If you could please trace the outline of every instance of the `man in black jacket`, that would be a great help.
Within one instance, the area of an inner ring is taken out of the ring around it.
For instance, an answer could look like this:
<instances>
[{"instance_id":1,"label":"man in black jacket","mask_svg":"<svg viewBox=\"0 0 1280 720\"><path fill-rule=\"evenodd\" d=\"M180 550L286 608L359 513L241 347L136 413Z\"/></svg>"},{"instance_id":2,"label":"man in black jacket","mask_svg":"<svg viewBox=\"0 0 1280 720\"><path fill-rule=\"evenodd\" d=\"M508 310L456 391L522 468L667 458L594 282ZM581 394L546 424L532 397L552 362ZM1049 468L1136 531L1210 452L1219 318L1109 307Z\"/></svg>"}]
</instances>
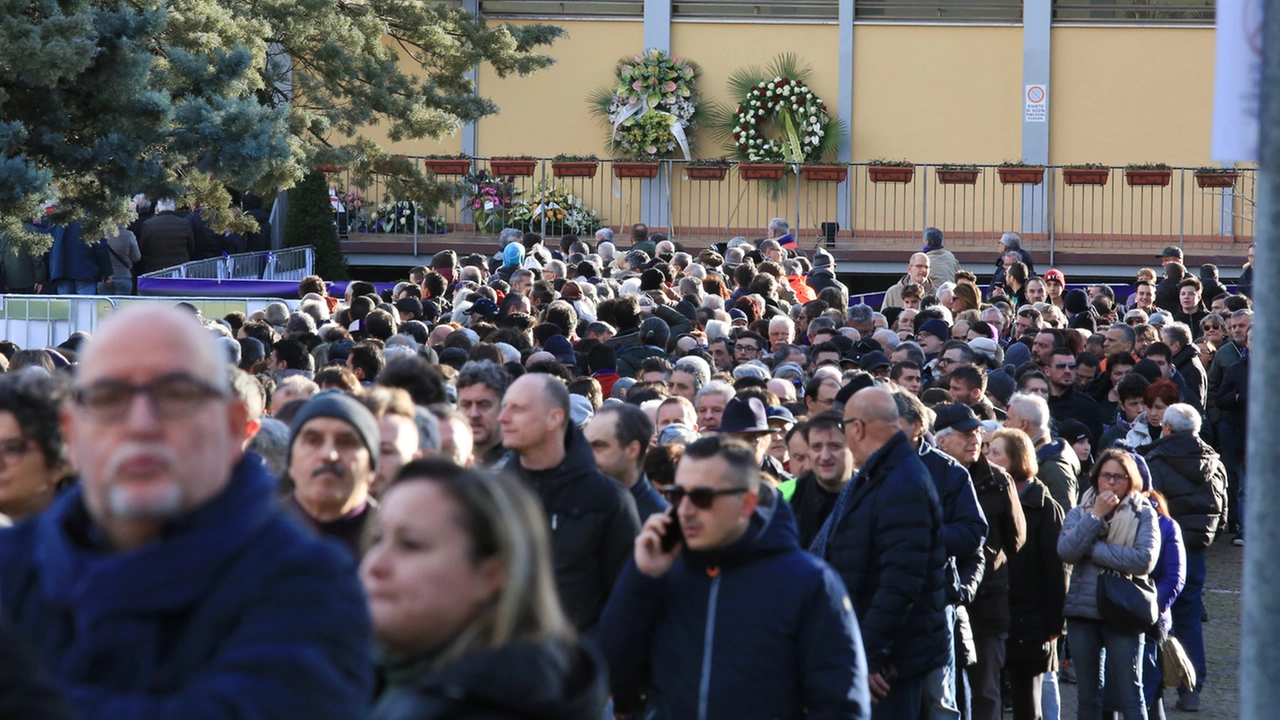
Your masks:
<instances>
[{"instance_id":1,"label":"man in black jacket","mask_svg":"<svg viewBox=\"0 0 1280 720\"><path fill-rule=\"evenodd\" d=\"M1178 708L1186 710L1199 708L1199 693L1203 686L1206 664L1201 621L1203 606L1202 594L1206 575L1205 550L1212 542L1226 510L1226 470L1217 453L1198 437L1201 421L1198 411L1186 403L1177 403L1166 408L1162 422L1162 435L1145 457L1151 473L1153 487L1166 497L1170 514L1181 529L1186 555L1186 581L1172 608L1173 633L1185 648L1196 670L1197 688L1179 688Z\"/></svg>"},{"instance_id":2,"label":"man in black jacket","mask_svg":"<svg viewBox=\"0 0 1280 720\"><path fill-rule=\"evenodd\" d=\"M1199 358L1199 348L1194 345L1192 331L1189 325L1182 322L1173 322L1162 328L1162 341L1169 346L1171 354L1169 361L1182 375L1186 382L1188 394L1184 399L1196 408L1202 410L1205 406L1205 397L1207 389L1207 373Z\"/></svg>"},{"instance_id":3,"label":"man in black jacket","mask_svg":"<svg viewBox=\"0 0 1280 720\"><path fill-rule=\"evenodd\" d=\"M981 452L981 425L967 405L956 403L938 406L934 430L939 448L968 470L989 528L984 543L985 570L977 595L968 607L977 651L977 661L970 675L972 688L972 708L974 720L1000 720L1002 709L1000 687L1000 670L1004 665L1007 639L1010 628L1008 561L1026 541L1026 523L1014 483L1002 468L990 464Z\"/></svg>"},{"instance_id":4,"label":"man in black jacket","mask_svg":"<svg viewBox=\"0 0 1280 720\"><path fill-rule=\"evenodd\" d=\"M616 579L630 556L640 525L634 500L624 487L599 472L590 446L581 432L570 424L569 393L560 379L543 373L530 373L514 381L504 395L499 419L503 432L503 445L512 451L503 467L528 482L541 500L550 525L555 579L564 610L579 631L593 630Z\"/></svg>"},{"instance_id":5,"label":"man in black jacket","mask_svg":"<svg viewBox=\"0 0 1280 720\"><path fill-rule=\"evenodd\" d=\"M37 662L19 635L6 627L0 626L0 716L8 720L69 720L72 716L57 692L42 676Z\"/></svg>"},{"instance_id":6,"label":"man in black jacket","mask_svg":"<svg viewBox=\"0 0 1280 720\"><path fill-rule=\"evenodd\" d=\"M816 415L807 423L804 431L809 453L811 470L797 478L794 493L790 500L799 533L800 546L808 548L830 515L841 492L853 474L854 464L843 429L841 416L833 410Z\"/></svg>"},{"instance_id":7,"label":"man in black jacket","mask_svg":"<svg viewBox=\"0 0 1280 720\"><path fill-rule=\"evenodd\" d=\"M176 214L174 200L163 197L156 202L157 213L142 225L138 241L141 259L137 265L135 276L182 264L191 260L195 253L193 228L188 220Z\"/></svg>"},{"instance_id":8,"label":"man in black jacket","mask_svg":"<svg viewBox=\"0 0 1280 720\"><path fill-rule=\"evenodd\" d=\"M1103 432L1103 420L1096 401L1085 393L1076 388L1074 374L1076 365L1075 356L1071 349L1066 347L1057 347L1049 354L1046 372L1049 382L1049 391L1048 406L1051 418L1059 424L1071 419L1081 422L1089 429L1091 441L1096 442Z\"/></svg>"},{"instance_id":9,"label":"man in black jacket","mask_svg":"<svg viewBox=\"0 0 1280 720\"><path fill-rule=\"evenodd\" d=\"M898 424L898 413L893 397L881 388L866 388L855 394L844 410L844 428L850 449L861 470L842 492L831 515L810 550L834 566L848 589L862 632L873 696L877 701L872 718L913 718L920 712L924 677L947 662L947 638L945 617L946 551L941 540L942 508L928 472Z\"/></svg>"}]
</instances>

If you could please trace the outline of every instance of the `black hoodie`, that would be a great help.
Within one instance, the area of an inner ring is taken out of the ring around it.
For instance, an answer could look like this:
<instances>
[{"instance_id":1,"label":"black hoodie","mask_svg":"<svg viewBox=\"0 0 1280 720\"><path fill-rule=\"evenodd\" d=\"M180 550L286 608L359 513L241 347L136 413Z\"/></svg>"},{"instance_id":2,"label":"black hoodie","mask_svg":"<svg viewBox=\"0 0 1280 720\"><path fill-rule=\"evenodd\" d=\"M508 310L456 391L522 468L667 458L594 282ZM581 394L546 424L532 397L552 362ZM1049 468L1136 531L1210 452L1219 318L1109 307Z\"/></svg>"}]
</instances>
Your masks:
<instances>
[{"instance_id":1,"label":"black hoodie","mask_svg":"<svg viewBox=\"0 0 1280 720\"><path fill-rule=\"evenodd\" d=\"M634 501L627 489L598 471L592 450L580 430L574 427L565 435L565 459L553 468L531 471L522 467L518 455L511 452L503 468L526 481L539 497L550 524L555 579L564 610L579 631L586 632L594 628L618 575L633 552L640 525Z\"/></svg>"}]
</instances>

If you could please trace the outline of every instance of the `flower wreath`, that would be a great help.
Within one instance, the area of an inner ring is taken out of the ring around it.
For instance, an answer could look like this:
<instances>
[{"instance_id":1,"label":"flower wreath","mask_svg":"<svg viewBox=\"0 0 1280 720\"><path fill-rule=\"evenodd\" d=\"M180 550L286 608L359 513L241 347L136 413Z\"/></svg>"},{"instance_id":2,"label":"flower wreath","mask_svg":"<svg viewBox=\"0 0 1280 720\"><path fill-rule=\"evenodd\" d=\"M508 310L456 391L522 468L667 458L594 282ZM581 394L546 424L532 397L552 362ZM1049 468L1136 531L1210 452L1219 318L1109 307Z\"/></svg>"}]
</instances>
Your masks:
<instances>
[{"instance_id":1,"label":"flower wreath","mask_svg":"<svg viewBox=\"0 0 1280 720\"><path fill-rule=\"evenodd\" d=\"M736 108L718 108L713 111L713 127L726 144L726 150L740 162L791 163L813 163L834 155L846 138L846 127L837 119L832 117L822 99L815 94L807 83L811 70L801 66L795 54L783 54L774 59L764 69L749 67L735 70L728 80L729 96L737 99ZM764 132L765 125L770 122L778 129L778 138L767 137Z\"/></svg>"},{"instance_id":2,"label":"flower wreath","mask_svg":"<svg viewBox=\"0 0 1280 720\"><path fill-rule=\"evenodd\" d=\"M690 134L696 127L699 116L698 99L694 83L700 72L694 63L655 49L619 61L616 69L614 87L598 89L589 98L595 114L605 119L611 130L609 142L610 150L617 156L654 158L674 156L679 150L687 160L690 156Z\"/></svg>"},{"instance_id":3,"label":"flower wreath","mask_svg":"<svg viewBox=\"0 0 1280 720\"><path fill-rule=\"evenodd\" d=\"M825 105L807 85L793 78L778 76L767 82L754 85L737 109L738 125L732 134L738 153L751 162L783 161L788 162L809 162L820 156L830 119ZM766 139L761 130L761 124L771 117L783 128L781 140Z\"/></svg>"}]
</instances>

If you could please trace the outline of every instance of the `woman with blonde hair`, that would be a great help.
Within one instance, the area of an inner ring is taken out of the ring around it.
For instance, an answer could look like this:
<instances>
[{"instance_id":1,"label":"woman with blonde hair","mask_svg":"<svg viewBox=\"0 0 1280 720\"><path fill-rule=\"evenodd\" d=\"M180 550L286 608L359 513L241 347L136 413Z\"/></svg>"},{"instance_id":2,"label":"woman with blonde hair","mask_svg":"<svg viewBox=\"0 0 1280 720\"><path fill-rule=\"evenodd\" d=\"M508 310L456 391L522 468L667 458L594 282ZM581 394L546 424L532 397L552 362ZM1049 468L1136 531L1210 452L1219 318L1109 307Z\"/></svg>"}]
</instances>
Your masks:
<instances>
[{"instance_id":1,"label":"woman with blonde hair","mask_svg":"<svg viewBox=\"0 0 1280 720\"><path fill-rule=\"evenodd\" d=\"M1097 601L1099 575L1105 570L1128 576L1148 576L1156 566L1162 544L1157 513L1144 493L1143 478L1131 454L1113 447L1102 452L1091 474L1091 484L1081 498L1080 504L1068 513L1057 545L1060 558L1073 566L1064 609L1073 663L1078 678L1078 717L1082 720L1101 718L1104 696L1117 700L1125 720L1148 720L1140 672L1144 651L1144 633L1120 628L1102 620Z\"/></svg>"},{"instance_id":2,"label":"woman with blonde hair","mask_svg":"<svg viewBox=\"0 0 1280 720\"><path fill-rule=\"evenodd\" d=\"M1056 551L1064 517L1062 509L1052 498L1047 487L1036 479L1038 466L1035 449L1028 436L1021 430L1005 428L995 431L989 442L987 459L1006 470L1015 482L1027 527L1027 543L1011 558L1009 598L1011 623L1007 644L1005 665L1011 683L1014 720L1039 720L1042 716L1042 690L1046 685L1054 698L1058 665L1056 642L1063 629L1062 610L1067 590L1065 569Z\"/></svg>"},{"instance_id":3,"label":"woman with blonde hair","mask_svg":"<svg viewBox=\"0 0 1280 720\"><path fill-rule=\"evenodd\" d=\"M580 644L556 596L547 523L536 497L512 477L482 475L437 458L408 463L384 494L360 571L377 640L383 649L386 688L373 713L374 720L423 720L475 718L555 718L597 720L603 716L608 691L601 663Z\"/></svg>"}]
</instances>

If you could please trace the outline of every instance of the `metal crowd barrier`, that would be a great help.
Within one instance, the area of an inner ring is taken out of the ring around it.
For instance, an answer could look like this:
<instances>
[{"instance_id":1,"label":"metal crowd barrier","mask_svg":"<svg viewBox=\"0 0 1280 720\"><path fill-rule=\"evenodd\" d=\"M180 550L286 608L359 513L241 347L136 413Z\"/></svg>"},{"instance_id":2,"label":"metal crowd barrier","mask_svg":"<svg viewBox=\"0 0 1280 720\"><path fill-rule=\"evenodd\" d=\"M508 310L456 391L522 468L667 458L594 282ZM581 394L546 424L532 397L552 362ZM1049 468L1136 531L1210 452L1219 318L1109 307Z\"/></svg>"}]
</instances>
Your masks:
<instances>
[{"instance_id":1,"label":"metal crowd barrier","mask_svg":"<svg viewBox=\"0 0 1280 720\"><path fill-rule=\"evenodd\" d=\"M299 281L312 273L314 265L314 249L311 245L274 251L236 254L190 262L139 276L146 278L171 279L257 280L280 281Z\"/></svg>"},{"instance_id":2,"label":"metal crowd barrier","mask_svg":"<svg viewBox=\"0 0 1280 720\"><path fill-rule=\"evenodd\" d=\"M0 295L0 339L12 341L23 349L55 346L67 340L75 332L94 333L100 323L117 310L131 305L163 303L169 305L185 302L197 307L207 319L220 318L232 312L240 312L248 316L263 310L271 302L283 302L294 310L299 301L279 298L163 297L132 296L25 295Z\"/></svg>"}]
</instances>

